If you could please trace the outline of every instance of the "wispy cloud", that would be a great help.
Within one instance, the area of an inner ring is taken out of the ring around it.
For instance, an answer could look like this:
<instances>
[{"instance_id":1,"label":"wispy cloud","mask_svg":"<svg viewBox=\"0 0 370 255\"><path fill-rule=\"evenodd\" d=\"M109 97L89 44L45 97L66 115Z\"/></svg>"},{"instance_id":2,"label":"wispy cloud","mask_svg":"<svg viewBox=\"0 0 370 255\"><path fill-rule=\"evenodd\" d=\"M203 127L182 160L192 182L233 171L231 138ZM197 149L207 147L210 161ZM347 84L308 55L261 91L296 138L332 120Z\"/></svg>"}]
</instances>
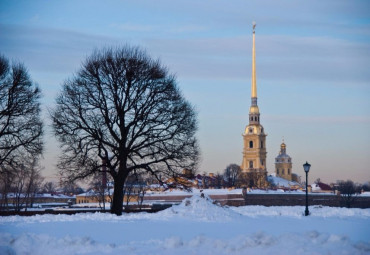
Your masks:
<instances>
[{"instance_id":1,"label":"wispy cloud","mask_svg":"<svg viewBox=\"0 0 370 255\"><path fill-rule=\"evenodd\" d=\"M190 33L206 31L207 27L203 25L191 24L180 25L178 24L162 24L152 25L135 23L127 22L128 23L123 23L119 24L115 23L110 25L111 27L122 31L133 32L155 32L175 34L182 33Z\"/></svg>"},{"instance_id":2,"label":"wispy cloud","mask_svg":"<svg viewBox=\"0 0 370 255\"><path fill-rule=\"evenodd\" d=\"M265 114L264 117L267 121L290 123L308 124L309 123L317 125L318 124L346 124L344 125L353 124L370 124L370 116L311 116L289 115L273 115Z\"/></svg>"},{"instance_id":3,"label":"wispy cloud","mask_svg":"<svg viewBox=\"0 0 370 255\"><path fill-rule=\"evenodd\" d=\"M116 24L111 24L111 27L115 28L122 31L127 31L134 32L132 31L139 32L145 32L154 31L160 29L160 28L161 27L152 25L144 24L146 25L134 23L126 23L118 24L114 23Z\"/></svg>"},{"instance_id":4,"label":"wispy cloud","mask_svg":"<svg viewBox=\"0 0 370 255\"><path fill-rule=\"evenodd\" d=\"M62 72L76 70L84 58L91 53L94 48L112 45L121 43L118 39L66 30L56 29L28 27L27 26L5 25L0 24L0 29L2 36L0 43L0 47L4 54L11 56L17 60L24 62L31 69L35 71L52 72Z\"/></svg>"}]
</instances>

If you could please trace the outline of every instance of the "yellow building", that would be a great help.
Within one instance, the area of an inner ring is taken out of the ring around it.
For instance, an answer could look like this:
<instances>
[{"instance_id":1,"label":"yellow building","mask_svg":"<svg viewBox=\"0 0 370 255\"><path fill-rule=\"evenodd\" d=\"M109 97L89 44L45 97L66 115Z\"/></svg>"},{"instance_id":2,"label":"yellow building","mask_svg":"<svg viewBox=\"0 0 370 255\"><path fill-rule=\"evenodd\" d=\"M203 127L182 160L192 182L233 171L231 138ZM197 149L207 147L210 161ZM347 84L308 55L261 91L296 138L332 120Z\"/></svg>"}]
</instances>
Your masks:
<instances>
[{"instance_id":1,"label":"yellow building","mask_svg":"<svg viewBox=\"0 0 370 255\"><path fill-rule=\"evenodd\" d=\"M276 176L283 178L290 181L295 181L297 180L293 180L292 173L292 161L291 157L287 154L286 153L286 145L283 140L283 142L281 145L280 151L278 156L275 159L275 170Z\"/></svg>"},{"instance_id":2,"label":"yellow building","mask_svg":"<svg viewBox=\"0 0 370 255\"><path fill-rule=\"evenodd\" d=\"M89 192L76 195L76 204L85 203L103 203L103 196L104 198L104 202L108 202L110 203L113 197L113 190L110 190L108 195L108 192L105 192L104 197L102 193L97 192L93 191L89 191ZM129 195L125 194L124 195L123 201L124 203L129 202L137 202L138 200L138 194L137 189L132 189Z\"/></svg>"},{"instance_id":3,"label":"yellow building","mask_svg":"<svg viewBox=\"0 0 370 255\"><path fill-rule=\"evenodd\" d=\"M267 180L266 158L267 154L266 149L266 135L263 127L260 123L260 114L257 102L256 66L255 41L255 23L253 26L253 37L252 60L252 73L251 96L251 105L249 111L249 124L247 125L243 134L244 147L243 152L243 158L241 166L245 186L263 187L267 185Z\"/></svg>"}]
</instances>

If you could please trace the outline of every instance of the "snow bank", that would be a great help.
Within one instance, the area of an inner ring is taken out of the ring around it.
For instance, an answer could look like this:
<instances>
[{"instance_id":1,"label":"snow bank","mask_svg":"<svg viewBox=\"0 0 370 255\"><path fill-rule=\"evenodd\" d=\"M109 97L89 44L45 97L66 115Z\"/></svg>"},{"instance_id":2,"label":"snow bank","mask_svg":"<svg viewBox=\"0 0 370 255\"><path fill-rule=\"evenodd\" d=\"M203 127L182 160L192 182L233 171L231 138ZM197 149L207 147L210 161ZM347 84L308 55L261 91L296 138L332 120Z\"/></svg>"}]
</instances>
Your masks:
<instances>
[{"instance_id":1,"label":"snow bank","mask_svg":"<svg viewBox=\"0 0 370 255\"><path fill-rule=\"evenodd\" d=\"M81 213L73 215L67 215L61 214L55 215L51 214L28 216L30 217L14 216L0 217L0 224L21 222L26 223L61 222L66 222L83 221L120 222L136 220L162 220L166 221L174 219L183 219L210 222L222 222L241 219L241 216L247 216L253 218L263 217L268 216L273 217L278 216L298 218L304 217L305 206L270 206L272 207L260 206L222 207L216 203L206 195L202 198L199 194L183 200L181 204L173 206L165 210L153 214L144 212L140 213L125 213L121 216L117 216L109 213ZM346 208L319 206L310 206L309 209L311 217L331 218L335 217L340 218L370 218L370 209Z\"/></svg>"},{"instance_id":2,"label":"snow bank","mask_svg":"<svg viewBox=\"0 0 370 255\"><path fill-rule=\"evenodd\" d=\"M216 203L206 195L196 195L185 199L178 205L173 206L163 211L158 213L160 218L170 218L174 217L186 219L190 219L198 221L204 221L209 222L216 221L220 221L224 222L240 218L240 214L226 207L222 207Z\"/></svg>"},{"instance_id":3,"label":"snow bank","mask_svg":"<svg viewBox=\"0 0 370 255\"><path fill-rule=\"evenodd\" d=\"M362 242L352 243L347 237L328 234L324 234L313 231L299 235L285 234L276 237L272 235L261 232L250 235L245 235L236 237L229 239L216 239L203 236L198 236L189 240L178 237L171 237L164 239L155 239L137 242L133 242L124 244L103 244L95 241L90 238L72 238L68 236L61 239L57 239L46 235L24 234L17 237L0 233L0 254L37 254L41 255L88 254L92 255L97 254L125 254L138 255L155 254L168 255L176 254L180 255L197 254L211 254L215 255L224 254L232 254L236 255L241 254L303 254L368 254L370 251L370 244Z\"/></svg>"},{"instance_id":4,"label":"snow bank","mask_svg":"<svg viewBox=\"0 0 370 255\"><path fill-rule=\"evenodd\" d=\"M245 216L251 217L255 218L263 216L287 216L297 218L305 217L304 214L305 206L273 206L269 207L263 206L242 206L240 207L230 207L230 209ZM344 218L349 217L370 218L370 209L348 208L333 207L321 206L310 206L309 209L310 213L310 217L323 217L321 218L333 217Z\"/></svg>"}]
</instances>

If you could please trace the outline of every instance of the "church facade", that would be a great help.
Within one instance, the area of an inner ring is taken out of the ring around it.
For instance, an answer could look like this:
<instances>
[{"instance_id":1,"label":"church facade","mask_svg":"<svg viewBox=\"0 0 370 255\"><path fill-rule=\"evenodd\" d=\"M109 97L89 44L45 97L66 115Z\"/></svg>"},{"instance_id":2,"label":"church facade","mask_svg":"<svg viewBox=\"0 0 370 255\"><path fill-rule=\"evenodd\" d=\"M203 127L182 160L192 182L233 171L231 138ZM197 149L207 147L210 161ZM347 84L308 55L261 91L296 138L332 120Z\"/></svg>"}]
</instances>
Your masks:
<instances>
[{"instance_id":1,"label":"church facade","mask_svg":"<svg viewBox=\"0 0 370 255\"><path fill-rule=\"evenodd\" d=\"M299 182L299 176L296 174L292 172L292 159L286 152L286 145L283 141L280 147L280 151L279 154L275 159L275 176L280 177L290 181Z\"/></svg>"},{"instance_id":2,"label":"church facade","mask_svg":"<svg viewBox=\"0 0 370 255\"><path fill-rule=\"evenodd\" d=\"M286 153L286 144L283 142L281 145L280 151L278 156L275 159L275 172L276 176L283 178L287 180L292 181L292 161L291 157L287 154Z\"/></svg>"},{"instance_id":3,"label":"church facade","mask_svg":"<svg viewBox=\"0 0 370 255\"><path fill-rule=\"evenodd\" d=\"M250 187L264 187L268 184L267 181L266 156L267 158L266 143L266 137L267 135L263 127L260 123L260 114L257 102L256 64L255 45L255 24L253 27L253 37L252 60L252 72L251 95L251 105L249 111L249 123L246 127L243 134L243 144L244 144L242 164L241 165L243 184Z\"/></svg>"}]
</instances>

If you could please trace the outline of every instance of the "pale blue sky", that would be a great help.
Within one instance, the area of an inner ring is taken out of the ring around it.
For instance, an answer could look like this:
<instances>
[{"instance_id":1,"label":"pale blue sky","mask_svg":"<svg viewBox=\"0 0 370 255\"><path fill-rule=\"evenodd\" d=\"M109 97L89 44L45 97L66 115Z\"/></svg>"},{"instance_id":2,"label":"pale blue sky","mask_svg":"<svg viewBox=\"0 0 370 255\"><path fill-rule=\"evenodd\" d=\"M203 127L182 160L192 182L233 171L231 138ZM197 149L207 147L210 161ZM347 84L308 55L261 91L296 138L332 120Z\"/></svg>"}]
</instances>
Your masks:
<instances>
[{"instance_id":1,"label":"pale blue sky","mask_svg":"<svg viewBox=\"0 0 370 255\"><path fill-rule=\"evenodd\" d=\"M240 164L242 159L242 133L248 122L248 112L250 104L252 30L252 20L257 21L256 34L258 102L261 114L261 122L267 132L268 172L274 172L274 159L278 153L283 135L287 146L287 152L293 159L293 171L303 176L302 164L307 161L312 164L310 179L320 178L325 182L331 182L341 179L350 179L363 182L370 180L370 24L369 1L175 1L171 0L159 1L1 1L0 3L0 52L11 59L21 61L27 66L32 77L41 87L44 95L43 108L53 107L55 95L60 90L62 82L78 70L82 61L96 48L121 45L128 43L145 47L154 58L159 57L178 78L179 85L187 99L196 106L199 113L199 137L202 153L200 172L221 172L230 163ZM54 176L57 172L54 165L57 159L58 145L47 126L45 155L43 162L46 176Z\"/></svg>"}]
</instances>

